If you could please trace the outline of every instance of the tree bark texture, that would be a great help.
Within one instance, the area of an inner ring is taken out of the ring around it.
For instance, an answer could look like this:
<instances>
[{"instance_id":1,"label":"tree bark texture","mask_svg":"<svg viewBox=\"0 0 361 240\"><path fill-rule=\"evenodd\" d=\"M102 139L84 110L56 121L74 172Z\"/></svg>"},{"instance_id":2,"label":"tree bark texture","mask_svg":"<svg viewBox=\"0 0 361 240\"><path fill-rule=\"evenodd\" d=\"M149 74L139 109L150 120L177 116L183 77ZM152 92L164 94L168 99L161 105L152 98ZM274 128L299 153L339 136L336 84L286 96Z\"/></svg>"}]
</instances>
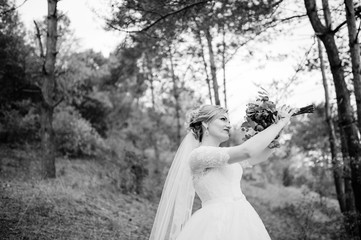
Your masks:
<instances>
[{"instance_id":1,"label":"tree bark texture","mask_svg":"<svg viewBox=\"0 0 361 240\"><path fill-rule=\"evenodd\" d=\"M304 0L305 5L310 22L316 34L324 44L328 57L335 87L337 101L339 122L338 123L341 132L344 132L345 139L347 146L347 152L350 159L350 165L352 182L352 186L358 216L361 212L361 172L360 163L361 159L360 157L361 151L358 133L358 129L355 122L351 106L349 91L348 91L344 76L344 70L339 55L338 49L335 42L334 32L329 28L322 24L318 15L315 0ZM354 228L352 233L355 237L359 234L357 228ZM356 223L360 229L360 221L358 221Z\"/></svg>"},{"instance_id":2,"label":"tree bark texture","mask_svg":"<svg viewBox=\"0 0 361 240\"><path fill-rule=\"evenodd\" d=\"M333 176L334 180L335 188L341 212L344 213L346 212L346 207L344 189L344 184L342 170L342 161L338 157L337 151L337 147L336 142L337 144L336 132L334 124L332 119L329 92L329 88L328 83L325 72L324 60L321 42L319 38L317 38L319 54L321 72L325 95L325 109L326 121L328 126L329 138L331 156L332 160L331 160Z\"/></svg>"},{"instance_id":3,"label":"tree bark texture","mask_svg":"<svg viewBox=\"0 0 361 240\"><path fill-rule=\"evenodd\" d=\"M215 101L215 105L220 105L219 92L218 82L217 80L216 69L215 58L212 44L213 40L212 36L209 29L207 27L205 30L205 33L208 45L210 62L211 74L212 78L213 86Z\"/></svg>"},{"instance_id":4,"label":"tree bark texture","mask_svg":"<svg viewBox=\"0 0 361 240\"><path fill-rule=\"evenodd\" d=\"M357 110L358 128L361 129L361 77L360 54L360 45L358 40L356 23L354 5L352 0L344 0L345 5L346 19L347 23L349 40L349 44L351 57L352 67L353 79L354 93L356 101Z\"/></svg>"},{"instance_id":5,"label":"tree bark texture","mask_svg":"<svg viewBox=\"0 0 361 240\"><path fill-rule=\"evenodd\" d=\"M145 53L144 56L145 56L146 64L147 74L147 78L150 84L151 93L151 97L152 107L154 111L155 109L155 101L154 88L154 84L152 66L151 62L149 58L149 54L147 53Z\"/></svg>"},{"instance_id":6,"label":"tree bark texture","mask_svg":"<svg viewBox=\"0 0 361 240\"><path fill-rule=\"evenodd\" d=\"M198 32L196 33L200 46L201 52L201 56L203 61L206 77L206 81L208 89L209 99L210 99L210 103L213 104L212 95L211 87L210 82L210 78L208 72L208 67L203 48L204 47L203 44L200 30L195 30Z\"/></svg>"},{"instance_id":7,"label":"tree bark texture","mask_svg":"<svg viewBox=\"0 0 361 240\"><path fill-rule=\"evenodd\" d=\"M57 39L57 23L58 19L57 12L57 4L58 0L48 0L47 32L46 43L46 49L45 60L43 69L44 79L42 86L42 94L43 98L41 116L41 133L43 156L42 163L43 178L56 178L55 157L55 151L54 132L52 123L53 121L53 114L55 105L54 101L55 89L55 67L57 51L56 49Z\"/></svg>"},{"instance_id":8,"label":"tree bark texture","mask_svg":"<svg viewBox=\"0 0 361 240\"><path fill-rule=\"evenodd\" d=\"M177 84L177 78L175 74L174 69L173 57L171 48L169 48L169 54L171 67L171 71L173 86L173 93L175 101L175 108L177 123L177 146L179 146L181 141L181 131L180 112L179 93L178 87Z\"/></svg>"},{"instance_id":9,"label":"tree bark texture","mask_svg":"<svg viewBox=\"0 0 361 240\"><path fill-rule=\"evenodd\" d=\"M342 152L343 160L344 163L343 168L344 189L345 191L345 204L346 210L344 214L345 218L345 230L349 233L349 237L356 240L359 233L358 229L356 225L357 221L357 212L355 204L355 200L353 191L352 186L352 182L350 164L350 158L348 152L347 139L346 141L347 136L345 136L345 132L341 127L340 132L340 136Z\"/></svg>"},{"instance_id":10,"label":"tree bark texture","mask_svg":"<svg viewBox=\"0 0 361 240\"><path fill-rule=\"evenodd\" d=\"M225 57L226 51L225 34L225 29L223 25L222 32L222 61L223 79L223 84L224 90L223 88L224 98L224 107L227 108L227 92L226 75L226 61Z\"/></svg>"},{"instance_id":11,"label":"tree bark texture","mask_svg":"<svg viewBox=\"0 0 361 240\"><path fill-rule=\"evenodd\" d=\"M149 139L152 146L154 150L154 164L152 164L152 168L150 172L150 173L154 180L155 178L157 183L161 183L161 170L160 157L160 153L158 145L158 137L157 133L159 128L159 116L157 115L156 108L155 98L154 87L154 80L153 68L152 53L146 52L145 51L144 56L146 65L147 77L148 80L150 84L151 93L152 109L151 107L152 112L150 113L150 117L154 123L154 129L155 133L154 134L150 134Z\"/></svg>"}]
</instances>

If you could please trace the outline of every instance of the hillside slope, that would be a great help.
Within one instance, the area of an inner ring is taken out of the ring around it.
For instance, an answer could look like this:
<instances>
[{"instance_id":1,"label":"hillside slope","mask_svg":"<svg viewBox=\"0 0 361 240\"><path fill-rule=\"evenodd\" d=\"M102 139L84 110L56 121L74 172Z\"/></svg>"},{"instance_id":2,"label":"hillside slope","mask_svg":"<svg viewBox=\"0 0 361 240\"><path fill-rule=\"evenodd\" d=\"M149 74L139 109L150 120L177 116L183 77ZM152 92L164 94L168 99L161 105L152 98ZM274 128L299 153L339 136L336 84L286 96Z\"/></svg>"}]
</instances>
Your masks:
<instances>
[{"instance_id":1,"label":"hillside slope","mask_svg":"<svg viewBox=\"0 0 361 240\"><path fill-rule=\"evenodd\" d=\"M0 239L105 239L138 240L148 239L157 204L137 195L124 195L115 190L107 176L107 168L103 163L93 160L77 160L57 159L58 178L54 180L34 180L17 177L9 178L2 170L0 189ZM335 200L320 199L317 194L294 188L285 188L280 186L259 184L255 182L244 182L243 187L245 195L258 212L270 233L272 239L282 240L303 239L343 239L342 219L337 207Z\"/></svg>"}]
</instances>

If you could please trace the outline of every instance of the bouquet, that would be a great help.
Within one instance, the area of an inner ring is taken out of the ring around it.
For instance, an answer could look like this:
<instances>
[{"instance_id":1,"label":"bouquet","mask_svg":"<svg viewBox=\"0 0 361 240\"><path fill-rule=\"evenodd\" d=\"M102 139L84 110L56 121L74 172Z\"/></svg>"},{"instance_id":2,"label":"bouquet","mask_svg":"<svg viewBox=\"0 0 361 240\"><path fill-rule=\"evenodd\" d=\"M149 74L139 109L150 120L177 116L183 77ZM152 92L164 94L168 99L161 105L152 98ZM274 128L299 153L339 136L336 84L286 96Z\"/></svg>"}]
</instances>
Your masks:
<instances>
[{"instance_id":1,"label":"bouquet","mask_svg":"<svg viewBox=\"0 0 361 240\"><path fill-rule=\"evenodd\" d=\"M262 89L264 91L258 91L259 95L256 101L248 103L247 106L245 119L246 121L241 125L241 129L245 134L244 138L241 140L245 141L268 127L279 120L277 109L275 103L269 100L268 94L266 90ZM314 113L314 105L308 105L307 107L300 108L298 112L291 116L294 116L306 113ZM269 148L276 148L281 147L278 140L279 136L278 134L275 139L270 143Z\"/></svg>"}]
</instances>

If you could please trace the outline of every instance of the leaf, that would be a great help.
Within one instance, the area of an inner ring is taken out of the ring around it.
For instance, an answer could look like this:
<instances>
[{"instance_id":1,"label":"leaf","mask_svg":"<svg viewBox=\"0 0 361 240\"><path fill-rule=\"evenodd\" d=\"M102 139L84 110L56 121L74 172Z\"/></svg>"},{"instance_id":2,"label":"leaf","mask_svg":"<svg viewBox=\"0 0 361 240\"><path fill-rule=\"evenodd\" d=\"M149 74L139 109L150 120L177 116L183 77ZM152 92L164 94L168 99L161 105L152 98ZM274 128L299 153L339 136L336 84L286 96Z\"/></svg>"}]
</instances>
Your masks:
<instances>
[{"instance_id":1,"label":"leaf","mask_svg":"<svg viewBox=\"0 0 361 240\"><path fill-rule=\"evenodd\" d=\"M251 126L250 125L249 122L243 122L241 126L243 128L247 128ZM244 131L243 129L241 130Z\"/></svg>"}]
</instances>

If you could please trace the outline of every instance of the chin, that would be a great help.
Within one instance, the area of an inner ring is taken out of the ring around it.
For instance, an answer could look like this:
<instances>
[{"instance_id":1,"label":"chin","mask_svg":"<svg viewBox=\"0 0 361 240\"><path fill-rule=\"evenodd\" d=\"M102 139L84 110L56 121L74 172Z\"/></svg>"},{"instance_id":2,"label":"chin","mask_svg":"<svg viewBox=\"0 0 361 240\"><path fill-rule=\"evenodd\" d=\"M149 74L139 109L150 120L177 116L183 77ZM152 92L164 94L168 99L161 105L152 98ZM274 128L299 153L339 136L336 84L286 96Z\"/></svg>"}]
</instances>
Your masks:
<instances>
[{"instance_id":1,"label":"chin","mask_svg":"<svg viewBox=\"0 0 361 240\"><path fill-rule=\"evenodd\" d=\"M222 137L221 139L221 143L228 141L230 138L229 136L225 137Z\"/></svg>"}]
</instances>

